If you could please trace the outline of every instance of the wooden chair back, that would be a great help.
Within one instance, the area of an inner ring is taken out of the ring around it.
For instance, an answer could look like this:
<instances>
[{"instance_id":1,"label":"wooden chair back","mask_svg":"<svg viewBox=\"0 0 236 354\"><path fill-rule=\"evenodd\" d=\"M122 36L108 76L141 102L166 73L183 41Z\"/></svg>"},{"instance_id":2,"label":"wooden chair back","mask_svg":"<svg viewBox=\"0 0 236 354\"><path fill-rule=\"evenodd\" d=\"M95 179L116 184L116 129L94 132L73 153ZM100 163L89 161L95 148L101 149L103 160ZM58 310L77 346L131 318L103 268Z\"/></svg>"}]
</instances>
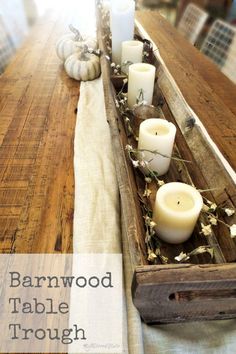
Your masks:
<instances>
[{"instance_id":1,"label":"wooden chair back","mask_svg":"<svg viewBox=\"0 0 236 354\"><path fill-rule=\"evenodd\" d=\"M208 13L199 7L194 4L190 3L186 8L177 26L178 31L187 39L190 43L195 44L199 35L201 32L205 23L208 17Z\"/></svg>"},{"instance_id":2,"label":"wooden chair back","mask_svg":"<svg viewBox=\"0 0 236 354\"><path fill-rule=\"evenodd\" d=\"M9 62L11 58L15 52L15 47L13 43L12 39L7 30L2 19L2 16L0 16L0 74L2 74L5 68Z\"/></svg>"},{"instance_id":3,"label":"wooden chair back","mask_svg":"<svg viewBox=\"0 0 236 354\"><path fill-rule=\"evenodd\" d=\"M210 29L206 38L205 39L201 48L201 51L220 67L222 71L227 76L234 82L236 82L236 27L233 26L222 20L217 19L213 24Z\"/></svg>"}]
</instances>

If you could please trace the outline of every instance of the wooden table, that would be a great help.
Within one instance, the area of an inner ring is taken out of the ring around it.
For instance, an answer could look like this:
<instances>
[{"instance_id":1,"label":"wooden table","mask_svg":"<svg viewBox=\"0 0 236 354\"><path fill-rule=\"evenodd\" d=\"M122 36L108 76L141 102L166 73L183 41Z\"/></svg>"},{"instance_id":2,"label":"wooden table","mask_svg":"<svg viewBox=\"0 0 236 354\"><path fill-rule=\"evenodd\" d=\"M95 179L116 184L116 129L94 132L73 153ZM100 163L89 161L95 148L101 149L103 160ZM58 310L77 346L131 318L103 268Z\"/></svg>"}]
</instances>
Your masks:
<instances>
[{"instance_id":1,"label":"wooden table","mask_svg":"<svg viewBox=\"0 0 236 354\"><path fill-rule=\"evenodd\" d=\"M76 109L79 96L79 83L69 78L65 73L62 65L55 52L55 44L59 37L66 32L68 20L65 14L63 18L51 13L41 19L0 80L0 246L1 252L36 253L46 252L50 253L71 251L74 193L73 160L73 145L76 116Z\"/></svg>"},{"instance_id":2,"label":"wooden table","mask_svg":"<svg viewBox=\"0 0 236 354\"><path fill-rule=\"evenodd\" d=\"M180 35L172 25L156 12L142 11L144 12L138 12L136 17L139 22L145 29L157 46L164 61L190 107L194 110L206 128L208 132L218 147L233 169L236 170L236 85L231 82L228 78L221 73L217 66L213 63Z\"/></svg>"},{"instance_id":3,"label":"wooden table","mask_svg":"<svg viewBox=\"0 0 236 354\"><path fill-rule=\"evenodd\" d=\"M68 22L66 15L62 18L50 13L40 21L25 44L0 80L0 248L1 252L35 253L46 252L72 252L72 235L74 192L73 159L73 145L76 116L76 108L79 96L79 83L67 77L55 52L55 42L64 33ZM218 69L189 44L158 14L138 13L137 17L158 45L162 56L189 103L199 116L225 156L234 168L236 165L235 147L236 109L236 88Z\"/></svg>"}]
</instances>

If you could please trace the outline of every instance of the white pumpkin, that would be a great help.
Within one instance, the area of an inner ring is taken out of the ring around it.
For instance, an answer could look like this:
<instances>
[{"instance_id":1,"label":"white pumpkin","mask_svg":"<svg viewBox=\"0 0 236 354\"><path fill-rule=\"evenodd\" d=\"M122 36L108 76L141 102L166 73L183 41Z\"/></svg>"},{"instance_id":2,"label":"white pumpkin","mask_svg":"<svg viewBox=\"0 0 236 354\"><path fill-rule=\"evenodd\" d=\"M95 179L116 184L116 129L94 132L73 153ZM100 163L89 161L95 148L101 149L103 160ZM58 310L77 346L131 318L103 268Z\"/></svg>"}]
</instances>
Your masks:
<instances>
[{"instance_id":1,"label":"white pumpkin","mask_svg":"<svg viewBox=\"0 0 236 354\"><path fill-rule=\"evenodd\" d=\"M71 26L70 28L73 33L69 33L60 38L56 44L56 51L59 58L64 61L72 54L79 50L83 50L83 48L85 45L90 48L95 49L93 50L97 49L97 41L95 38L87 36L83 37L80 35L79 31L75 29Z\"/></svg>"},{"instance_id":2,"label":"white pumpkin","mask_svg":"<svg viewBox=\"0 0 236 354\"><path fill-rule=\"evenodd\" d=\"M101 70L100 64L100 60L98 56L93 54L78 51L68 57L64 65L67 73L70 77L76 80L83 81L87 81L96 79L100 74Z\"/></svg>"}]
</instances>

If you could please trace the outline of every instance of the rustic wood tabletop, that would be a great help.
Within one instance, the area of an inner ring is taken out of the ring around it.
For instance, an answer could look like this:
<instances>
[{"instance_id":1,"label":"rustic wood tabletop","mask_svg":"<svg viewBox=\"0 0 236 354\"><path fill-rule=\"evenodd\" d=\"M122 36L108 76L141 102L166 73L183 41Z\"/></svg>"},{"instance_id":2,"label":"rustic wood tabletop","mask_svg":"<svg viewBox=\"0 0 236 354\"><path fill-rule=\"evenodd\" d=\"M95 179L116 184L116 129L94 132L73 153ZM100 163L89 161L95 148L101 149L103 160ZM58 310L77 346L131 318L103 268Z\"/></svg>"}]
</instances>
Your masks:
<instances>
[{"instance_id":1,"label":"rustic wood tabletop","mask_svg":"<svg viewBox=\"0 0 236 354\"><path fill-rule=\"evenodd\" d=\"M79 83L69 78L65 73L55 51L55 43L64 32L68 22L66 18L62 18L53 13L49 13L40 20L25 43L0 79L0 252L37 253L72 252L72 244L74 189L73 156L73 145L76 117L76 109L79 96ZM232 167L236 168L236 141L235 137L236 119L236 87L207 59L196 49L186 42L168 22L156 13L137 13L137 18L156 43L165 62L180 88L187 101L200 118L215 142Z\"/></svg>"},{"instance_id":2,"label":"rustic wood tabletop","mask_svg":"<svg viewBox=\"0 0 236 354\"><path fill-rule=\"evenodd\" d=\"M79 83L69 78L63 70L62 62L58 59L55 50L55 44L60 36L65 33L67 26L67 18L58 18L54 13L50 13L40 20L25 43L0 79L0 245L0 250L4 253L15 252L20 253L39 253L70 252L72 248L72 234L74 191L73 160L73 145L76 116L76 109L79 96Z\"/></svg>"}]
</instances>

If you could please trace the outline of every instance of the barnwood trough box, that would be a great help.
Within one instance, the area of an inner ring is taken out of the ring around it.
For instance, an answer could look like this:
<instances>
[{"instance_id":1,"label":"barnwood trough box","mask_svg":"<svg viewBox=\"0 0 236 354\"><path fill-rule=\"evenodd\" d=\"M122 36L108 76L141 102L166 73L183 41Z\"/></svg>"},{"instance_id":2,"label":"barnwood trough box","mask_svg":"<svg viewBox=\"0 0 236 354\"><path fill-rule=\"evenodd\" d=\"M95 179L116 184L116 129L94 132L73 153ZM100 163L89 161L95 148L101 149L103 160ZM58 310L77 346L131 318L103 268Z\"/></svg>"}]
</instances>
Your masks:
<instances>
[{"instance_id":1,"label":"barnwood trough box","mask_svg":"<svg viewBox=\"0 0 236 354\"><path fill-rule=\"evenodd\" d=\"M213 229L213 233L207 237L201 234L201 223L207 222L205 216L201 216L192 236L187 242L179 245L172 245L162 242L161 247L162 255L168 259L167 263L163 264L161 257L157 257L155 264L148 264L145 240L145 228L142 202L139 197L143 195L144 187L144 180L140 172L132 166L125 148L127 144L136 146L137 142L128 134L126 125L116 106L117 87L121 87L122 77L111 75L111 67L108 58L107 42L109 33L103 22L101 11L97 11L97 29L101 58L102 76L104 88L105 106L112 139L123 214L125 227L124 237L126 237L133 271L132 295L134 304L145 322L151 324L213 319L227 319L236 317L236 242L230 235L229 231L221 222ZM160 115L175 124L177 129L175 153L183 159L192 163L172 160L170 170L167 175L163 178L165 182L178 181L193 185L200 190L206 190L204 197L219 205L235 209L236 203L236 196L235 183L212 145L207 138L204 130L198 122L189 127L188 123L195 120L192 112L161 59L156 49L150 57L157 70L153 104L157 107ZM174 258L182 252L187 253L203 245L209 245L214 251L214 258L208 252L191 257L187 262L180 263ZM148 36L138 22L136 22L136 34L144 39ZM230 224L236 223L235 215L230 217L223 215L221 219ZM152 194L150 204L154 204L156 187L151 184Z\"/></svg>"}]
</instances>

